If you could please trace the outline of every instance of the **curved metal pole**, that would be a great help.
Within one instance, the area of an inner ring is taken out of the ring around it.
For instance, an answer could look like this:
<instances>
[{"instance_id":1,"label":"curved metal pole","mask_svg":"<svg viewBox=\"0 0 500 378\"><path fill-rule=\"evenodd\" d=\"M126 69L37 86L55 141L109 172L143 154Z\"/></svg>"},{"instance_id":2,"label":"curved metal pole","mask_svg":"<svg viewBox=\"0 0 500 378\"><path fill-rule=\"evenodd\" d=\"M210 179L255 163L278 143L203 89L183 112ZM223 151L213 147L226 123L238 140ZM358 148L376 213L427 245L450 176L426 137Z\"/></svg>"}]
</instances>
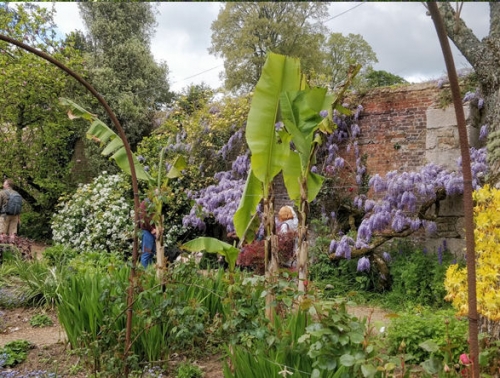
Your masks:
<instances>
[{"instance_id":1,"label":"curved metal pole","mask_svg":"<svg viewBox=\"0 0 500 378\"><path fill-rule=\"evenodd\" d=\"M130 146L123 129L114 113L101 95L86 81L79 75L49 55L43 52L21 42L0 33L0 39L30 52L50 62L74 78L93 94L105 109L116 128L125 148L130 168L134 199L134 233L133 244L132 265L129 280L130 284L128 289L127 300L126 340L124 355L124 360L126 361L131 345L131 333L133 309L132 310L136 268L138 253L138 238L137 238L139 218L139 198L137 178L132 154ZM128 376L128 364L125 364L125 375Z\"/></svg>"},{"instance_id":2,"label":"curved metal pole","mask_svg":"<svg viewBox=\"0 0 500 378\"><path fill-rule=\"evenodd\" d=\"M460 93L460 89L457 75L446 31L440 14L436 2L429 2L428 7L436 29L445 61L449 79L457 121L462 161L462 167L464 183L463 203L464 207L464 215L466 235L466 258L468 293L469 345L469 351L472 362L473 378L479 378L479 354L478 331L478 319L476 285L476 266L474 232L473 207L472 192L472 179L469 146L467 136L465 117Z\"/></svg>"}]
</instances>

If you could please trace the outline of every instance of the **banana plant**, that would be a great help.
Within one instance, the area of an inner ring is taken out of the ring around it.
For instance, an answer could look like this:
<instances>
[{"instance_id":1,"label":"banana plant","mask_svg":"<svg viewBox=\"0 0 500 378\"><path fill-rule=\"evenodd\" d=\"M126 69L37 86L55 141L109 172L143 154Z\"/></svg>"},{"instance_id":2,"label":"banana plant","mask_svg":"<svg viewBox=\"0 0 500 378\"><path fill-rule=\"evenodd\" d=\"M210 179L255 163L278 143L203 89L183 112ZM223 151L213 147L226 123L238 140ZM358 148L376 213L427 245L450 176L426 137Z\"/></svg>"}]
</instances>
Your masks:
<instances>
[{"instance_id":1,"label":"banana plant","mask_svg":"<svg viewBox=\"0 0 500 378\"><path fill-rule=\"evenodd\" d=\"M255 88L245 130L247 143L251 152L251 159L250 170L241 201L233 219L236 233L241 241L252 241L259 223L257 219L257 205L262 201L263 206L264 244L266 278L271 285L279 266L277 257L278 244L275 232L273 180L282 170L284 162L288 159L290 153L289 138L284 134L281 139L276 132L276 125L280 116L280 96L282 92L297 91L305 86L305 81L300 72L300 63L298 59L276 54L270 52L262 69L261 76ZM273 316L272 304L274 300L274 294L269 290L266 299L266 315L271 321Z\"/></svg>"},{"instance_id":2,"label":"banana plant","mask_svg":"<svg viewBox=\"0 0 500 378\"><path fill-rule=\"evenodd\" d=\"M182 175L182 171L186 166L186 161L184 157L180 156L175 159L166 175L166 179L162 183L161 168L159 171L158 176L156 181L144 168L135 155L133 153L133 158L137 177L139 180L146 181L151 191L150 195L154 208L154 213L152 218L157 230L156 248L157 252L157 276L160 281L163 276L162 272L165 270L165 259L163 251L164 242L163 237L163 225L164 221L162 213L163 201L164 199L162 195L168 187L168 183L170 179L177 178ZM61 98L59 103L69 108L68 115L70 119L74 119L81 118L92 123L86 134L88 138L96 142L105 147L101 153L102 155L111 157L123 172L130 174L130 170L123 142L116 133L94 115L69 99ZM164 150L162 149L160 153L160 160L159 167L163 167L163 160Z\"/></svg>"},{"instance_id":3,"label":"banana plant","mask_svg":"<svg viewBox=\"0 0 500 378\"><path fill-rule=\"evenodd\" d=\"M234 218L235 229L240 240L251 241L257 222L255 222L257 204L264 200L264 221L266 240L265 248L266 264L266 274L273 273L277 266L273 251L277 251L277 243L275 234L272 181L281 170L289 197L299 208L298 254L299 272L299 291L306 292L308 251L307 246L307 220L309 204L318 194L324 181L323 177L310 171L316 160L316 152L322 141L322 135L332 133L335 126L331 120L333 108L343 113L349 112L340 105L341 97L360 68L356 66L351 69L348 80L336 95L327 95L325 88L309 88L300 72L300 62L296 59L270 53L263 68L262 74L256 87L247 123L246 136L251 153L251 168L241 202ZM321 117L320 111L328 111L328 117ZM283 122L283 127L276 127L278 122Z\"/></svg>"},{"instance_id":4,"label":"banana plant","mask_svg":"<svg viewBox=\"0 0 500 378\"><path fill-rule=\"evenodd\" d=\"M182 155L175 158L166 176L166 179L162 180L162 174L163 160L165 149L163 148L160 152L159 166L156 187L153 192L148 195L152 201L154 208L154 213L152 219L156 228L156 247L157 255L156 269L157 277L160 282L163 278L166 265L164 250L164 240L163 236L164 232L164 226L163 205L165 200L163 193L169 192L168 191L169 180L181 177L182 175L182 171L186 168L187 164L186 160Z\"/></svg>"},{"instance_id":5,"label":"banana plant","mask_svg":"<svg viewBox=\"0 0 500 378\"><path fill-rule=\"evenodd\" d=\"M119 136L95 115L89 112L79 105L68 99L64 98L60 98L60 103L68 108L68 117L71 119L81 118L92 123L86 134L87 137L105 147L101 153L104 156L112 155L110 158L114 160L120 169L127 174L131 174L125 148L123 142ZM154 185L154 179L145 170L138 160L134 153L133 155L134 165L138 180L146 181L149 185Z\"/></svg>"},{"instance_id":6,"label":"banana plant","mask_svg":"<svg viewBox=\"0 0 500 378\"><path fill-rule=\"evenodd\" d=\"M229 272L232 273L234 272L236 261L239 253L239 249L235 247L228 243L219 240L215 238L207 237L199 237L183 244L180 248L191 252L199 252L216 253L224 256L228 265Z\"/></svg>"},{"instance_id":7,"label":"banana plant","mask_svg":"<svg viewBox=\"0 0 500 378\"><path fill-rule=\"evenodd\" d=\"M307 231L307 220L309 212L309 203L316 198L324 182L324 177L311 171L312 166L316 163L316 153L323 140L323 135L333 133L335 125L331 122L333 109L345 114L350 113L340 103L345 90L359 70L360 66L351 67L348 78L339 92L335 95L327 95L326 88L307 88L300 91L282 92L280 96L281 119L285 127L279 133L284 137L287 133L291 140L293 147L283 165L283 175L286 189L290 199L294 201L299 210L299 217L297 255L299 281L298 288L299 292L306 293L306 284L308 276L308 254ZM324 118L320 113L325 111Z\"/></svg>"}]
</instances>

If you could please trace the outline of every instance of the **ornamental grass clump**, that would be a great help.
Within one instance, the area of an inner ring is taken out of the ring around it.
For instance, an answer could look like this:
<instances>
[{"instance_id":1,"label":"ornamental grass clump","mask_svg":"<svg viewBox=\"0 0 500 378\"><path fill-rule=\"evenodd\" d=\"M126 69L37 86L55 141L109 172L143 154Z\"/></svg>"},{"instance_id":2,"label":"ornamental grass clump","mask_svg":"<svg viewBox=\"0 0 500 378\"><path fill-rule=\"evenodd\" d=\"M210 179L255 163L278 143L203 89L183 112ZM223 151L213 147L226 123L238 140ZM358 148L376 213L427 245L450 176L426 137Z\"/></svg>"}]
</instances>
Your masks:
<instances>
[{"instance_id":1,"label":"ornamental grass clump","mask_svg":"<svg viewBox=\"0 0 500 378\"><path fill-rule=\"evenodd\" d=\"M227 281L223 270L200 275L194 264L176 264L167 270L164 284L158 283L153 269L139 270L137 276L136 297L133 306L134 315L132 327L133 340L129 360L134 371L139 370L144 364L167 361L170 354L175 352L193 356L211 349L211 342L220 343L222 339L206 335L218 331L213 327L220 326L220 319L224 318L225 306L223 302L227 295ZM70 263L71 274L67 278L64 286L61 290L61 300L57 306L59 321L64 328L71 346L81 352L94 372L122 372L124 361L118 357L123 355L125 342L126 304L129 271L130 267L126 263L116 264L112 258L107 265L103 263L96 264L81 258L93 254L86 253L74 259L79 261L79 267L75 267Z\"/></svg>"},{"instance_id":2,"label":"ornamental grass clump","mask_svg":"<svg viewBox=\"0 0 500 378\"><path fill-rule=\"evenodd\" d=\"M52 221L53 242L72 248L79 252L98 251L123 251L131 252L132 246L131 240L133 236L133 211L131 189L128 177L120 174L110 175L104 172L90 184L82 185L71 195L61 198L58 206L58 210L54 215Z\"/></svg>"}]
</instances>

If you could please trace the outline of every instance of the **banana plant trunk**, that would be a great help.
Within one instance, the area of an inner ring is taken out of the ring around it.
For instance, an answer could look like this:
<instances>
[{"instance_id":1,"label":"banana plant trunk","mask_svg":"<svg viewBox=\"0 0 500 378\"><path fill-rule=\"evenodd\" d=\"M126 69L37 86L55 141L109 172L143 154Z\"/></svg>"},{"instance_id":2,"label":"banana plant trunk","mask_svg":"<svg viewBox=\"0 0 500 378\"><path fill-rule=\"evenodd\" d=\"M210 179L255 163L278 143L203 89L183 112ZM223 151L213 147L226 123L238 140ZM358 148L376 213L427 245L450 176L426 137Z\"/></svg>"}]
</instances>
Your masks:
<instances>
[{"instance_id":1,"label":"banana plant trunk","mask_svg":"<svg viewBox=\"0 0 500 378\"><path fill-rule=\"evenodd\" d=\"M308 251L307 228L306 224L309 206L307 199L307 184L304 179L301 183L301 197L298 218L299 216L298 236L297 253L298 285L298 292L306 295L308 275ZM298 298L302 298L302 294L301 296Z\"/></svg>"},{"instance_id":2,"label":"banana plant trunk","mask_svg":"<svg viewBox=\"0 0 500 378\"><path fill-rule=\"evenodd\" d=\"M273 288L276 282L279 265L277 256L278 248L278 239L275 233L274 201L274 196L270 193L269 197L264 199L265 229L264 251L265 255L265 276L268 289L266 297L266 318L272 322L274 318L275 293Z\"/></svg>"},{"instance_id":3,"label":"banana plant trunk","mask_svg":"<svg viewBox=\"0 0 500 378\"><path fill-rule=\"evenodd\" d=\"M164 242L163 238L164 228L163 226L164 222L164 218L165 217L161 216L161 220L159 225L157 225L156 246L156 257L157 261L156 266L156 275L159 282L163 282L164 274L166 267L164 248Z\"/></svg>"}]
</instances>

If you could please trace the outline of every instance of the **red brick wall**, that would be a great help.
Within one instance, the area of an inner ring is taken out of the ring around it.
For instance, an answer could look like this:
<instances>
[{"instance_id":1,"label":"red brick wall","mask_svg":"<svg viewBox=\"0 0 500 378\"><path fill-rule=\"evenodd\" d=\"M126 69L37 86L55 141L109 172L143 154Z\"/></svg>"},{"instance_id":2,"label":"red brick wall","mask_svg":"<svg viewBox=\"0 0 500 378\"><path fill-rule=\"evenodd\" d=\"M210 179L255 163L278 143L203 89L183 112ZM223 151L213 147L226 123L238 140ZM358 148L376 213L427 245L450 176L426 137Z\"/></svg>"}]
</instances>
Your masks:
<instances>
[{"instance_id":1,"label":"red brick wall","mask_svg":"<svg viewBox=\"0 0 500 378\"><path fill-rule=\"evenodd\" d=\"M426 134L426 110L434 104L437 98L438 90L435 84L420 84L408 86L380 88L371 91L357 100L364 107L358 123L362 132L358 142L361 154L367 154L367 168L370 175L377 173L383 175L387 172L394 170L401 171L414 171L425 164Z\"/></svg>"}]
</instances>

